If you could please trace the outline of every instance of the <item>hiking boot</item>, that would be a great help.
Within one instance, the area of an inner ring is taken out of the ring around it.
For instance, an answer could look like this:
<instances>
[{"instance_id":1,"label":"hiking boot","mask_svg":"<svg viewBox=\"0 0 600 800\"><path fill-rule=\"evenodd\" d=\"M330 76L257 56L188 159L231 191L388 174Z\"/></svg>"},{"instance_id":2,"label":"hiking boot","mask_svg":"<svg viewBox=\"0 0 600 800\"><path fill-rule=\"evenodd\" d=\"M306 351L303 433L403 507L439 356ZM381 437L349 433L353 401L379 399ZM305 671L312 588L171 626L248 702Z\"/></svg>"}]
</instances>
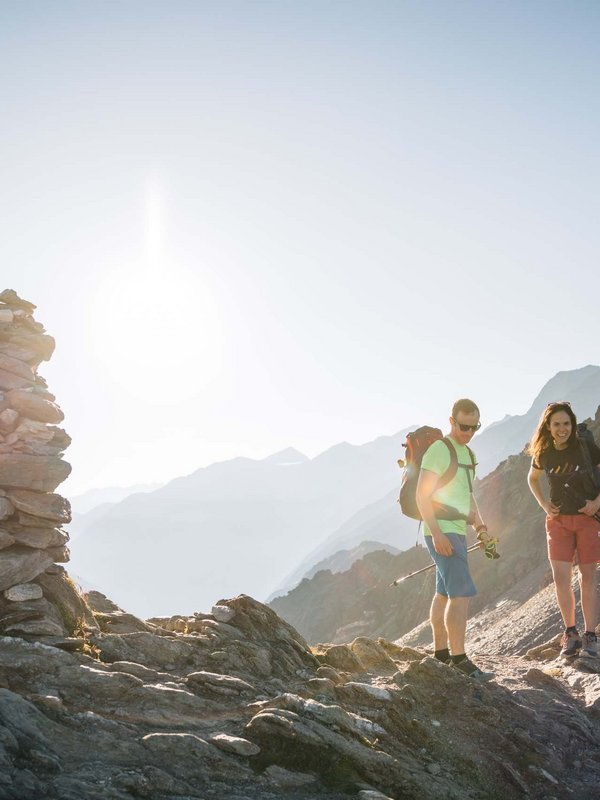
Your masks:
<instances>
[{"instance_id":1,"label":"hiking boot","mask_svg":"<svg viewBox=\"0 0 600 800\"><path fill-rule=\"evenodd\" d=\"M565 632L561 640L561 645L560 658L572 658L577 656L582 644L582 640L578 632Z\"/></svg>"},{"instance_id":2,"label":"hiking boot","mask_svg":"<svg viewBox=\"0 0 600 800\"><path fill-rule=\"evenodd\" d=\"M466 657L458 663L452 663L452 666L456 669L462 672L469 677L475 680L486 682L490 680L494 677L494 673L490 672L485 672L480 669Z\"/></svg>"},{"instance_id":3,"label":"hiking boot","mask_svg":"<svg viewBox=\"0 0 600 800\"><path fill-rule=\"evenodd\" d=\"M598 658L598 649L597 636L593 633L583 633L581 648L579 655L582 658Z\"/></svg>"},{"instance_id":4,"label":"hiking boot","mask_svg":"<svg viewBox=\"0 0 600 800\"><path fill-rule=\"evenodd\" d=\"M571 630L567 634L566 630L560 642L560 658L575 658L581 647L581 637L576 630L574 634Z\"/></svg>"}]
</instances>

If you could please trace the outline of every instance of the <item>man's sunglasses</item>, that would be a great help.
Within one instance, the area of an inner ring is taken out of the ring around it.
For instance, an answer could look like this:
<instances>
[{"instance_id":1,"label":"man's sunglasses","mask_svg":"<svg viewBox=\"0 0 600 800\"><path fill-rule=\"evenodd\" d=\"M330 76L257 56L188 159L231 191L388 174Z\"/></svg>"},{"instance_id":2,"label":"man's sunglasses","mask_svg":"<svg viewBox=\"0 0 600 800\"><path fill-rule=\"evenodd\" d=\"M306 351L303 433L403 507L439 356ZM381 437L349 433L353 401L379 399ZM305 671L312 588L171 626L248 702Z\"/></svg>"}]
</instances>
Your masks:
<instances>
[{"instance_id":1,"label":"man's sunglasses","mask_svg":"<svg viewBox=\"0 0 600 800\"><path fill-rule=\"evenodd\" d=\"M452 418L454 422L460 429L463 432L471 431L475 432L480 429L481 425L481 421L474 425L470 425L457 422L456 419Z\"/></svg>"}]
</instances>

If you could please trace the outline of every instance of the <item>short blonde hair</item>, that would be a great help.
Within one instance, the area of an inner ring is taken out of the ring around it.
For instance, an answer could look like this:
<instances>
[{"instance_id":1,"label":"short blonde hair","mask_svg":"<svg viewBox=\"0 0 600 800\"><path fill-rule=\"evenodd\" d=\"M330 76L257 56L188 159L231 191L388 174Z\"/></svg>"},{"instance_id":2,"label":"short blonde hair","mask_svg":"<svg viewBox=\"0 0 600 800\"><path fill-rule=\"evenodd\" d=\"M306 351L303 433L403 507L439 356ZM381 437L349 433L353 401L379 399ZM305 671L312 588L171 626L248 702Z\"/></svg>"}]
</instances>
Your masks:
<instances>
[{"instance_id":1,"label":"short blonde hair","mask_svg":"<svg viewBox=\"0 0 600 800\"><path fill-rule=\"evenodd\" d=\"M467 398L463 398L456 400L452 408L452 417L456 418L457 414L461 412L468 414L477 413L479 416L480 412L478 406L471 400Z\"/></svg>"}]
</instances>

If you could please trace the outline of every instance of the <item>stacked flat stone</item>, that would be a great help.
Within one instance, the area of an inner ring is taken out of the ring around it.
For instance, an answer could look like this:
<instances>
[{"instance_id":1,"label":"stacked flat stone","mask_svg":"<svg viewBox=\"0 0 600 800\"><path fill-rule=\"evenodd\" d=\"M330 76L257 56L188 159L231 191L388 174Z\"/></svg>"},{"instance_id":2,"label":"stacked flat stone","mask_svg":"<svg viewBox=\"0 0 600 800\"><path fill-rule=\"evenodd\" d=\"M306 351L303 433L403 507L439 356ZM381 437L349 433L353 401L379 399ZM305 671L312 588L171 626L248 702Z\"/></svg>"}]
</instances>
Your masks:
<instances>
[{"instance_id":1,"label":"stacked flat stone","mask_svg":"<svg viewBox=\"0 0 600 800\"><path fill-rule=\"evenodd\" d=\"M0 292L0 634L41 636L64 635L64 626L53 605L44 599L44 586L49 575L65 572L57 563L69 561L68 535L61 527L71 519L69 502L53 491L69 476L71 466L60 457L70 443L70 438L58 425L64 416L42 377L37 374L38 364L51 358L55 341L33 317L34 304L22 299L11 289Z\"/></svg>"}]
</instances>

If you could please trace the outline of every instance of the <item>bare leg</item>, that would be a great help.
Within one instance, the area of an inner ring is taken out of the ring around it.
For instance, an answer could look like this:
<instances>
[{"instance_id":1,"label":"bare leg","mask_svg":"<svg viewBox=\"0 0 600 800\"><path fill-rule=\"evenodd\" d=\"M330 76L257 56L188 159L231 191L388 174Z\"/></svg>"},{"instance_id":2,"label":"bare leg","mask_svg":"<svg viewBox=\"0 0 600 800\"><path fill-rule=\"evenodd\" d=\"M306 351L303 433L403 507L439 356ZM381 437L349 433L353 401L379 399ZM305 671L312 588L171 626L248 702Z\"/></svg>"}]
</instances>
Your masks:
<instances>
[{"instance_id":1,"label":"bare leg","mask_svg":"<svg viewBox=\"0 0 600 800\"><path fill-rule=\"evenodd\" d=\"M598 613L598 597L597 586L596 563L579 565L579 579L581 603L585 626L585 630L591 632L595 631Z\"/></svg>"},{"instance_id":2,"label":"bare leg","mask_svg":"<svg viewBox=\"0 0 600 800\"><path fill-rule=\"evenodd\" d=\"M550 560L555 586L556 597L565 627L570 627L575 625L575 595L572 586L572 562Z\"/></svg>"},{"instance_id":3,"label":"bare leg","mask_svg":"<svg viewBox=\"0 0 600 800\"><path fill-rule=\"evenodd\" d=\"M448 598L443 595L436 593L433 598L430 610L430 622L432 630L435 650L442 650L448 647L448 641L447 634L444 622L445 611Z\"/></svg>"},{"instance_id":4,"label":"bare leg","mask_svg":"<svg viewBox=\"0 0 600 800\"><path fill-rule=\"evenodd\" d=\"M458 655L465 652L465 637L469 599L468 597L457 597L450 598L447 604L445 616L445 624L448 636L450 652L454 655Z\"/></svg>"}]
</instances>

